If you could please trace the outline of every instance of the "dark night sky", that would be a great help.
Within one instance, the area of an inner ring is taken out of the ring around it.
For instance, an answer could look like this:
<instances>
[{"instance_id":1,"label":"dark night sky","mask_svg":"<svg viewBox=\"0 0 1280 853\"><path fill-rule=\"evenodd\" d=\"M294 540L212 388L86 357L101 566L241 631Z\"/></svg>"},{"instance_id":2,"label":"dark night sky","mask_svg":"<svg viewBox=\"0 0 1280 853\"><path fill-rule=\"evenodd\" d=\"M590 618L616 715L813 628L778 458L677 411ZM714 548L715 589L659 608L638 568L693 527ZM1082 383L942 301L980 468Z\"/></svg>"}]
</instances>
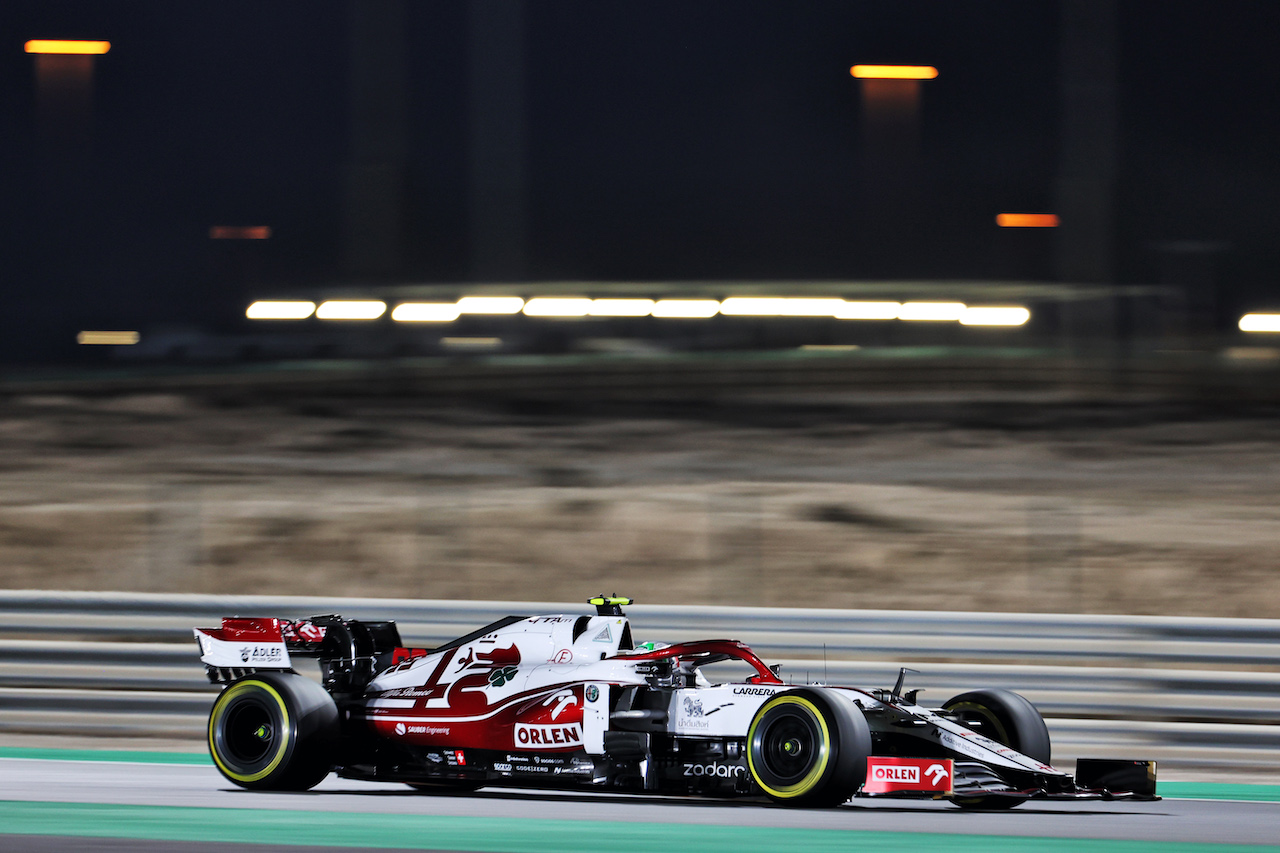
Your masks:
<instances>
[{"instance_id":1,"label":"dark night sky","mask_svg":"<svg viewBox=\"0 0 1280 853\"><path fill-rule=\"evenodd\" d=\"M1059 3L1018 0L834 2L544 0L527 4L524 25L528 245L524 278L536 279L885 278L1053 278L1049 240L1042 234L999 234L991 218L1002 210L1052 210L1059 159ZM0 132L5 276L10 322L24 348L73 329L235 317L248 293L304 291L351 277L342 257L344 182L351 154L349 123L350 11L346 2L163 2L148 0L7 0L0 9ZM1280 258L1275 242L1280 98L1280 3L1228 0L1218 3L1119 0L1119 171L1116 192L1117 276L1122 282L1155 282L1171 274L1154 244L1172 241L1214 242L1222 249L1210 259L1226 307L1253 307L1275 290ZM393 281L451 282L468 280L468 14L463 2L408 3L406 245ZM847 69L856 62L928 63L941 75L922 85L920 152L913 179L902 191L868 178L858 85ZM108 39L113 50L95 61L91 151L41 133L33 58L21 52L25 39L51 37ZM214 224L269 224L274 238L251 246L207 239Z\"/></svg>"}]
</instances>

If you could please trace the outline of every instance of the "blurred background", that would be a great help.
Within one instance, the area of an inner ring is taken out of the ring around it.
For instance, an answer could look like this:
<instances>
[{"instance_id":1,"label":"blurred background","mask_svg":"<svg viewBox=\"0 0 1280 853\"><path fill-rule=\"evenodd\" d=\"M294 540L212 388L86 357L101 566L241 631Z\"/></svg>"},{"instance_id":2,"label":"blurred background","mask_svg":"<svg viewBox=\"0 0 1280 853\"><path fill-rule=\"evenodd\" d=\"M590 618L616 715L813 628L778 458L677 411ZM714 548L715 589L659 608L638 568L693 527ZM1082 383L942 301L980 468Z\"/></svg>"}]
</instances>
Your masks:
<instances>
[{"instance_id":1,"label":"blurred background","mask_svg":"<svg viewBox=\"0 0 1280 853\"><path fill-rule=\"evenodd\" d=\"M1280 13L1267 4L1110 0L911 2L657 2L641 4L478 2L158 3L17 0L0 11L7 293L3 354L10 363L409 356L468 350L547 352L649 344L661 350L768 348L809 344L1058 347L1069 341L1183 350L1242 343L1240 317L1273 307L1279 259L1272 208L1280 186L1274 111L1280 68L1270 42ZM581 305L463 304L460 317L429 310L394 312L400 303L455 304L464 296L697 299L761 296L1026 307L995 334L976 313L963 333L952 315L814 306L709 306ZM279 299L312 303L313 313L292 321L246 318L252 302ZM341 303L314 314L329 299L384 302L382 314L355 321ZM89 344L80 332L134 332L137 344ZM804 322L758 320L788 310L816 315Z\"/></svg>"},{"instance_id":2,"label":"blurred background","mask_svg":"<svg viewBox=\"0 0 1280 853\"><path fill-rule=\"evenodd\" d=\"M647 2L142 2L18 0L0 7L0 238L3 242L0 585L33 588L574 600L605 588L652 602L1280 617L1272 544L1280 532L1275 475L1280 250L1276 230L1280 10L1270 4L1106 0L906 2Z\"/></svg>"}]
</instances>

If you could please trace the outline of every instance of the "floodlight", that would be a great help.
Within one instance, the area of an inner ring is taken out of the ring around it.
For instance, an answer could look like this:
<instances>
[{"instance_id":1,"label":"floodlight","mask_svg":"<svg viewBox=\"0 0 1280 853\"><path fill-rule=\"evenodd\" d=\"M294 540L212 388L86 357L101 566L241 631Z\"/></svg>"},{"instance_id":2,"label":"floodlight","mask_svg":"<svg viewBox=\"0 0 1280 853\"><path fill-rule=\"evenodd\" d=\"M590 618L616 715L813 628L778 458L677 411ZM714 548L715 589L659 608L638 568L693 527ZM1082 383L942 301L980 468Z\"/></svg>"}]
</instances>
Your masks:
<instances>
[{"instance_id":1,"label":"floodlight","mask_svg":"<svg viewBox=\"0 0 1280 853\"><path fill-rule=\"evenodd\" d=\"M316 310L316 317L323 320L370 320L380 318L386 311L386 305L383 301L367 300L333 300L322 303Z\"/></svg>"}]
</instances>

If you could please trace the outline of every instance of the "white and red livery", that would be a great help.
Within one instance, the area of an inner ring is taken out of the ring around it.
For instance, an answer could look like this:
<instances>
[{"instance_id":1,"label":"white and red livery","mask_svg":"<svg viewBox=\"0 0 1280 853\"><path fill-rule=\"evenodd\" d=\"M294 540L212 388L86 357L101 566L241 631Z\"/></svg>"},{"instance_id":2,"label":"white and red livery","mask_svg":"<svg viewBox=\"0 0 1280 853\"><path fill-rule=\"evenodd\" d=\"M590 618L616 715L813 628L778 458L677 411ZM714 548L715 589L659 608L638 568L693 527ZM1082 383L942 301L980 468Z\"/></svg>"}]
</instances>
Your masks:
<instances>
[{"instance_id":1,"label":"white and red livery","mask_svg":"<svg viewBox=\"0 0 1280 853\"><path fill-rule=\"evenodd\" d=\"M787 683L741 642L724 639L637 645L622 607L631 600L604 596L592 599L594 615L510 616L432 650L404 648L394 624L323 616L300 620L231 618L195 632L211 680L227 685L211 710L208 733L211 754L221 773L239 786L263 789L306 789L334 771L342 777L405 783L425 791L468 790L486 786L567 787L721 796L756 796L796 805L837 805L855 796L944 798L965 807L1000 808L1031 799L1156 798L1154 761L1080 760L1074 776L1051 766L1048 728L1030 701L1004 690L980 690L962 694L934 709L918 705L915 691L903 692L904 670L895 688L873 690ZM319 658L320 683L293 670L297 657Z\"/></svg>"}]
</instances>

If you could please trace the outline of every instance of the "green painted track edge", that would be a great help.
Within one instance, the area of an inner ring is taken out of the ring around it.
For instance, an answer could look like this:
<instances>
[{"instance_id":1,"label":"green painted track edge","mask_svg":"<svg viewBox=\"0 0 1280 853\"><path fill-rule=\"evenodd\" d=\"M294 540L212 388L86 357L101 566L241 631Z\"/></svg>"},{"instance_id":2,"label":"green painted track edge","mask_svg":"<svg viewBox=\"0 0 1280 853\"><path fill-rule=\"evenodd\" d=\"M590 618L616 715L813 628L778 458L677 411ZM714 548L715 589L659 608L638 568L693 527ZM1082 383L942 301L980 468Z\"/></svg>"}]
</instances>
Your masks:
<instances>
[{"instance_id":1,"label":"green painted track edge","mask_svg":"<svg viewBox=\"0 0 1280 853\"><path fill-rule=\"evenodd\" d=\"M1262 784L1209 783L1193 782L1174 782L1158 782L1157 791L1162 797L1173 799L1195 799L1270 802L1280 802L1280 785Z\"/></svg>"},{"instance_id":2,"label":"green painted track edge","mask_svg":"<svg viewBox=\"0 0 1280 853\"><path fill-rule=\"evenodd\" d=\"M44 760L124 762L161 764L206 765L212 766L212 762L207 752L193 752L189 753L152 751L76 749L27 747L0 747L0 758L10 758Z\"/></svg>"},{"instance_id":3,"label":"green painted track edge","mask_svg":"<svg viewBox=\"0 0 1280 853\"><path fill-rule=\"evenodd\" d=\"M857 850L861 853L890 853L926 849L934 853L970 853L974 850L1008 853L1033 849L1047 853L1211 853L1253 853L1280 848L1252 845L979 835L653 823L616 823L593 821L389 814L372 815L340 812L82 804L0 801L0 837L31 835L173 841L249 843L318 847L365 847L467 851L478 853L548 853L597 847L637 853L667 853L676 848L714 853L768 853L787 848L816 853Z\"/></svg>"}]
</instances>

